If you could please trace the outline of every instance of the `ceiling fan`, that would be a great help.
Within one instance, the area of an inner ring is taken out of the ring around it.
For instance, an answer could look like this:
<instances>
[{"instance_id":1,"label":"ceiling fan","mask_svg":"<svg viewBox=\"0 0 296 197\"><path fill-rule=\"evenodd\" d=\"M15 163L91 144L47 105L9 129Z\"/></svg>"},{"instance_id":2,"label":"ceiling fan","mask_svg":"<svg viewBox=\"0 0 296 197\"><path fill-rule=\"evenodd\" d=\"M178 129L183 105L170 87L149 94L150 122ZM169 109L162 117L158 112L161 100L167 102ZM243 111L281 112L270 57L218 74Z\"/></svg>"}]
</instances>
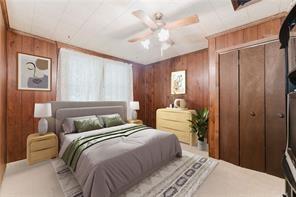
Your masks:
<instances>
[{"instance_id":1,"label":"ceiling fan","mask_svg":"<svg viewBox=\"0 0 296 197\"><path fill-rule=\"evenodd\" d=\"M132 43L141 41L141 45L142 44L144 48L149 49L150 41L148 38L153 34L157 32L158 40L162 43L161 48L161 52L162 54L164 49L165 50L169 48L170 46L174 45L174 42L170 37L169 31L173 29L179 28L185 26L197 23L199 22L199 19L197 15L195 15L183 18L172 22L166 23L163 19L163 14L160 12L155 13L152 18L146 14L143 10L137 10L133 12L132 13L132 14L141 20L148 28L146 31L136 36L129 40L127 41L131 43Z\"/></svg>"}]
</instances>

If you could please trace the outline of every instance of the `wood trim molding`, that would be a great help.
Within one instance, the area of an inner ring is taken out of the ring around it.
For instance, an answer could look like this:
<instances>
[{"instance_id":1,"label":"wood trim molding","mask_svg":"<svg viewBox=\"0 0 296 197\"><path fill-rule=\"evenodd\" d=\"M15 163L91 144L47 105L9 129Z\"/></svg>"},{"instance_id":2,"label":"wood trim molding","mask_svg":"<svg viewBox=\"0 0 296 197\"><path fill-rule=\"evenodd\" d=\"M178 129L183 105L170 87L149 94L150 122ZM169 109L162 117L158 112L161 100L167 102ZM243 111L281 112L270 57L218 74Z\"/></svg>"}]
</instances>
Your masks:
<instances>
[{"instance_id":1,"label":"wood trim molding","mask_svg":"<svg viewBox=\"0 0 296 197\"><path fill-rule=\"evenodd\" d=\"M212 38L227 34L244 29L266 22L279 18L281 18L287 16L288 13L286 12L282 12L268 17L263 18L259 20L249 23L224 31L207 36L206 37L208 40Z\"/></svg>"},{"instance_id":2,"label":"wood trim molding","mask_svg":"<svg viewBox=\"0 0 296 197\"><path fill-rule=\"evenodd\" d=\"M50 39L42 37L32 34L21 31L11 28L7 29L12 32L17 34L34 38L45 41L47 42L56 44L58 50L61 48L65 48L74 50L80 52L104 58L118 61L126 63L133 64L142 65L142 64L134 62L120 58L105 54L90 50L75 46L61 42L60 42Z\"/></svg>"},{"instance_id":3,"label":"wood trim molding","mask_svg":"<svg viewBox=\"0 0 296 197\"><path fill-rule=\"evenodd\" d=\"M240 49L244 48L253 47L259 45L265 44L270 42L274 42L274 41L278 40L278 36L272 36L270 37L261 39L237 45L225 48L217 50L216 52L218 55L219 56L221 54L226 53L231 51Z\"/></svg>"},{"instance_id":4,"label":"wood trim molding","mask_svg":"<svg viewBox=\"0 0 296 197\"><path fill-rule=\"evenodd\" d=\"M217 53L217 57L219 57L219 55L230 52L230 51L237 50L245 48L252 47L260 45L264 45L273 42L278 41L279 37L274 35L267 38L260 39L258 40L252 41L238 45L217 50L216 53ZM296 37L296 33L295 32L291 32L290 35L290 39Z\"/></svg>"},{"instance_id":5,"label":"wood trim molding","mask_svg":"<svg viewBox=\"0 0 296 197\"><path fill-rule=\"evenodd\" d=\"M138 63L137 63L127 60L116 57L109 55L105 54L90 50L79 47L64 43L60 42L57 42L57 46L58 50L62 48L70 49L76 51L88 54L108 59L119 61L130 64L135 64L142 65Z\"/></svg>"},{"instance_id":6,"label":"wood trim molding","mask_svg":"<svg viewBox=\"0 0 296 197\"><path fill-rule=\"evenodd\" d=\"M4 178L4 173L6 172L7 164L8 163L5 163L3 170L3 175L1 176L0 174L0 187L2 183ZM4 159L6 160L6 158ZM4 161L6 162L8 161ZM6 155L5 154L5 156L6 156Z\"/></svg>"},{"instance_id":7,"label":"wood trim molding","mask_svg":"<svg viewBox=\"0 0 296 197\"><path fill-rule=\"evenodd\" d=\"M218 72L217 68L216 45L215 39L210 39L209 42L209 56L208 54L209 62L209 116L209 131L208 136L209 152L210 156L215 158L219 158L219 131L217 125L219 125L219 113L218 108L219 110L219 104L217 98L219 94L218 81Z\"/></svg>"},{"instance_id":8,"label":"wood trim molding","mask_svg":"<svg viewBox=\"0 0 296 197\"><path fill-rule=\"evenodd\" d=\"M6 0L0 0L0 4L2 11L3 16L6 27L7 28L9 28L10 27L8 15L7 8Z\"/></svg>"},{"instance_id":9,"label":"wood trim molding","mask_svg":"<svg viewBox=\"0 0 296 197\"><path fill-rule=\"evenodd\" d=\"M51 43L55 44L56 42L56 41L42 37L32 34L28 33L18 30L11 28L9 28L8 31L21 35L37 39L45 41Z\"/></svg>"},{"instance_id":10,"label":"wood trim molding","mask_svg":"<svg viewBox=\"0 0 296 197\"><path fill-rule=\"evenodd\" d=\"M7 133L6 115L7 109L7 65L6 36L7 38L6 32L8 23L7 14L5 11L6 6L5 1L1 0L0 1L0 8L2 12L0 21L1 25L0 30L0 44L1 42L0 51L0 71L1 69L0 80L0 187L3 180L3 178L6 168L7 161L6 157L7 147L7 141L6 139Z\"/></svg>"}]
</instances>

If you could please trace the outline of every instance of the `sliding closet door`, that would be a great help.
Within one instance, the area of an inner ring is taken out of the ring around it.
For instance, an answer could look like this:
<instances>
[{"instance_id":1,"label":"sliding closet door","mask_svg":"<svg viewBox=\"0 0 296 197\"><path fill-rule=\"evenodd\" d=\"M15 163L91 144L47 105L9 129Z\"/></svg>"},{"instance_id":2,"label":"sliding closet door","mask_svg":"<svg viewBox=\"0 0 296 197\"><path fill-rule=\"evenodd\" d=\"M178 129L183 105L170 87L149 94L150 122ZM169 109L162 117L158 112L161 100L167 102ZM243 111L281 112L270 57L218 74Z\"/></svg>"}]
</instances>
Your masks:
<instances>
[{"instance_id":1,"label":"sliding closet door","mask_svg":"<svg viewBox=\"0 0 296 197\"><path fill-rule=\"evenodd\" d=\"M219 65L220 73L219 71L220 85L220 122L220 157L221 159L237 165L239 165L239 94L239 90L238 83L239 85L238 72L238 51L234 51L226 54L221 54L219 57Z\"/></svg>"},{"instance_id":2,"label":"sliding closet door","mask_svg":"<svg viewBox=\"0 0 296 197\"><path fill-rule=\"evenodd\" d=\"M286 124L285 101L285 67L284 50L280 50L280 44L277 42L276 42L265 45L265 80L266 114L266 172L278 176L282 176L281 169L281 160L285 149L286 135Z\"/></svg>"},{"instance_id":3,"label":"sliding closet door","mask_svg":"<svg viewBox=\"0 0 296 197\"><path fill-rule=\"evenodd\" d=\"M264 107L265 109L264 100L264 46L258 46L250 48L242 49L240 52L240 166L260 171L265 171L265 120Z\"/></svg>"}]
</instances>

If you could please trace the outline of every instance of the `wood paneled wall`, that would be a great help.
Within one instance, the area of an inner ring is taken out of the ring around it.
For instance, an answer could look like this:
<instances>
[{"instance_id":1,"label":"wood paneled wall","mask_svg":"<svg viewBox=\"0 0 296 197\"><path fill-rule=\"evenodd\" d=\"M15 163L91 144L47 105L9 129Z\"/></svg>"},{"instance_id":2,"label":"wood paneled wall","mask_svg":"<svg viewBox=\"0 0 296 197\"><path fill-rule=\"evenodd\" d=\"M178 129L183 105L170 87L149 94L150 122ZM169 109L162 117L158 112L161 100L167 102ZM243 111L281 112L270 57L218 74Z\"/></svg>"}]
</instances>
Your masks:
<instances>
[{"instance_id":1,"label":"wood paneled wall","mask_svg":"<svg viewBox=\"0 0 296 197\"><path fill-rule=\"evenodd\" d=\"M49 42L35 38L22 35L9 31L7 34L8 76L7 96L8 100L7 105L8 105L7 112L7 156L8 162L24 159L26 154L26 140L28 135L35 132L38 126L38 120L33 118L34 104L40 102L46 102L55 100L56 96L56 83L57 61L57 50L55 42ZM17 88L17 54L18 52L51 58L52 62L52 78L51 91L19 91Z\"/></svg>"},{"instance_id":2,"label":"wood paneled wall","mask_svg":"<svg viewBox=\"0 0 296 197\"><path fill-rule=\"evenodd\" d=\"M218 53L236 48L240 48L245 46L252 45L264 42L271 40L277 39L280 28L284 18L281 14L280 16L271 17L269 21L265 19L262 23L257 23L251 26L242 27L235 31L229 31L223 34L208 38L209 44L209 90L210 104L209 135L209 148L210 156L217 158L219 158L219 82L218 75L219 71L218 66Z\"/></svg>"},{"instance_id":3,"label":"wood paneled wall","mask_svg":"<svg viewBox=\"0 0 296 197\"><path fill-rule=\"evenodd\" d=\"M145 116L145 99L144 92L145 94L145 89L144 66L145 65L133 64L133 91L134 99L135 101L139 101L140 107L140 109L137 114L138 118L139 119L144 120Z\"/></svg>"},{"instance_id":4,"label":"wood paneled wall","mask_svg":"<svg viewBox=\"0 0 296 197\"><path fill-rule=\"evenodd\" d=\"M7 117L7 156L8 162L24 159L26 154L26 140L28 135L37 131L38 124L38 120L33 118L34 104L37 102L46 102L56 100L56 86L57 66L58 46L56 42L38 38L25 35L10 31L8 31L7 34L8 74L7 75L8 79L7 96L8 100ZM21 91L17 90L17 53L20 52L47 57L52 59L52 90L47 92L37 91ZM143 107L144 102L143 98L144 83L143 70L142 65L137 64L133 64L134 76L134 96L135 100L139 100ZM140 110L139 117L142 118L142 110Z\"/></svg>"},{"instance_id":5,"label":"wood paneled wall","mask_svg":"<svg viewBox=\"0 0 296 197\"><path fill-rule=\"evenodd\" d=\"M170 103L173 103L175 98L184 98L187 102L188 108L193 109L199 109L204 107L208 107L208 103L209 98L208 93L208 72L209 74L208 65L208 49L203 50L180 56L152 64L150 65L144 66L145 70L144 74L145 84L145 109L144 120L145 124L150 126L155 127L156 123L156 109L161 108L168 107ZM170 91L171 83L171 72L181 70L186 70L187 79L186 90L186 95L172 95Z\"/></svg>"},{"instance_id":6,"label":"wood paneled wall","mask_svg":"<svg viewBox=\"0 0 296 197\"><path fill-rule=\"evenodd\" d=\"M6 71L7 66L6 61L6 28L3 15L1 9L0 10L0 184L1 184L6 164L6 93L6 84L7 80Z\"/></svg>"}]
</instances>

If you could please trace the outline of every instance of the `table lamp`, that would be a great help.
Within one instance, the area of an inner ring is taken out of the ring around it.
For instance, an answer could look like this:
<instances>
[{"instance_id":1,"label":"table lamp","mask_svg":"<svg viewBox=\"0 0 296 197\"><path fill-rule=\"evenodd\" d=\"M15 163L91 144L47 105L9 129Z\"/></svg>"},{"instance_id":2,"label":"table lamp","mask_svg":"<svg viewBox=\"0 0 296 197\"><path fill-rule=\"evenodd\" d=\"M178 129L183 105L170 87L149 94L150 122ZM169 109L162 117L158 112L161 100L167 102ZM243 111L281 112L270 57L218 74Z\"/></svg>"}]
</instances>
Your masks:
<instances>
[{"instance_id":1,"label":"table lamp","mask_svg":"<svg viewBox=\"0 0 296 197\"><path fill-rule=\"evenodd\" d=\"M35 106L34 113L34 117L36 118L40 118L38 125L38 131L40 135L44 135L48 130L48 122L46 118L51 117L52 115L51 104L49 103L36 103Z\"/></svg>"},{"instance_id":2,"label":"table lamp","mask_svg":"<svg viewBox=\"0 0 296 197\"><path fill-rule=\"evenodd\" d=\"M141 109L140 108L139 103L138 101L133 101L131 102L130 103L130 107L133 111L132 115L132 119L135 120L137 119L137 110Z\"/></svg>"}]
</instances>

